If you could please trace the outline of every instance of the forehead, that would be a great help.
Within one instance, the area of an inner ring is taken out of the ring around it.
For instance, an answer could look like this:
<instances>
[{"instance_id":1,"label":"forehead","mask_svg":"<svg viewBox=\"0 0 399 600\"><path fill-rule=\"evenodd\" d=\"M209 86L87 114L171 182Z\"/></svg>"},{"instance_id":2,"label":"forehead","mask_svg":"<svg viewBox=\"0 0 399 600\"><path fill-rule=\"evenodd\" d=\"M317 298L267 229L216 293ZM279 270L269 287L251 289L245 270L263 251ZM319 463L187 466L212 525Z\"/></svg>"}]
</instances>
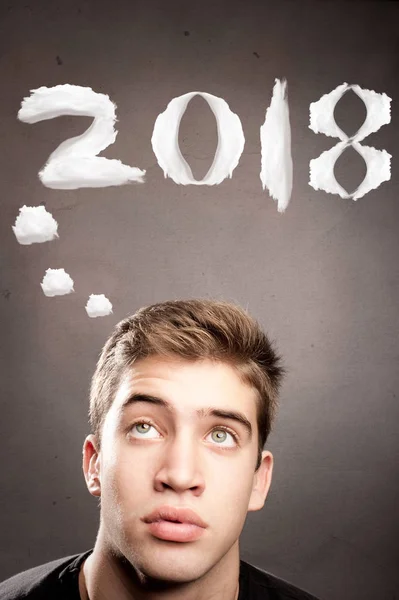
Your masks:
<instances>
[{"instance_id":1,"label":"forehead","mask_svg":"<svg viewBox=\"0 0 399 600\"><path fill-rule=\"evenodd\" d=\"M242 380L234 367L226 363L211 360L189 361L154 356L139 360L127 371L121 381L111 410L119 411L126 399L134 393L141 392L161 397L175 408L177 413L181 410L188 411L211 406L222 409L238 409L245 412L251 420L256 420L256 409L257 391Z\"/></svg>"}]
</instances>

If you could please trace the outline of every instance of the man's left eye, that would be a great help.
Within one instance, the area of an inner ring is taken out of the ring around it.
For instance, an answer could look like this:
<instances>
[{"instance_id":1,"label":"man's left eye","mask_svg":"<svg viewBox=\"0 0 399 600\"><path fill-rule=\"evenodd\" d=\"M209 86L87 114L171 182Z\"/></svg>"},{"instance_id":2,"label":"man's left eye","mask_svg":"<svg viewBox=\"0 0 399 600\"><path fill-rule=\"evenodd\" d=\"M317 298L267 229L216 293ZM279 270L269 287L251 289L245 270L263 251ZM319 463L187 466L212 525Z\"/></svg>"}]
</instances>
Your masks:
<instances>
[{"instance_id":1,"label":"man's left eye","mask_svg":"<svg viewBox=\"0 0 399 600\"><path fill-rule=\"evenodd\" d=\"M237 441L232 433L224 429L215 429L209 434L211 437L213 442L214 442L218 445L225 447L234 447L237 443Z\"/></svg>"}]
</instances>

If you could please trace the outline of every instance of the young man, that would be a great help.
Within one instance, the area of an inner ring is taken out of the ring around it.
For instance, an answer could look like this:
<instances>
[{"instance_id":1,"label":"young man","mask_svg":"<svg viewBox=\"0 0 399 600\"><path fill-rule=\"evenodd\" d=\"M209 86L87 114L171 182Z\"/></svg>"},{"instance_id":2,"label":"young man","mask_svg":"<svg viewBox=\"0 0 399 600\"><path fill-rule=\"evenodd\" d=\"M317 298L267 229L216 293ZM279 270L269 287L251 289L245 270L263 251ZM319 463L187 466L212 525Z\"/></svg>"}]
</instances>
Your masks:
<instances>
[{"instance_id":1,"label":"young man","mask_svg":"<svg viewBox=\"0 0 399 600\"><path fill-rule=\"evenodd\" d=\"M100 525L94 549L82 554L54 561L19 574L0 585L0 599L119 600L316 600L313 596L240 560L239 539L248 511L256 511L263 507L271 482L274 456L268 451L262 451L275 415L279 387L283 373L279 358L259 326L241 308L222 302L193 300L168 302L147 307L121 322L103 348L92 382L89 413L92 432L85 440L83 450L83 470L89 492L100 500Z\"/></svg>"}]
</instances>

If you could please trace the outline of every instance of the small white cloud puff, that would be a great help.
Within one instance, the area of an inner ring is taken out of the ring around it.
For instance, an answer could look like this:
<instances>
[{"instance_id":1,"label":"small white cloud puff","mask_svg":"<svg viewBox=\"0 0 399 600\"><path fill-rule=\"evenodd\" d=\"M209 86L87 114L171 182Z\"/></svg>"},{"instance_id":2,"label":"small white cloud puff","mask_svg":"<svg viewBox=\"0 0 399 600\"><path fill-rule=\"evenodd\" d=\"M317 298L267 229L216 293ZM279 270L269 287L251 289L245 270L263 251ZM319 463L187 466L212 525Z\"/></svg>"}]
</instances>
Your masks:
<instances>
[{"instance_id":1,"label":"small white cloud puff","mask_svg":"<svg viewBox=\"0 0 399 600\"><path fill-rule=\"evenodd\" d=\"M74 291L73 287L74 283L71 277L66 273L64 269L52 269L50 268L46 270L46 273L41 284L43 291L46 296L50 297L69 294Z\"/></svg>"},{"instance_id":2,"label":"small white cloud puff","mask_svg":"<svg viewBox=\"0 0 399 600\"><path fill-rule=\"evenodd\" d=\"M106 298L104 294L95 295L91 294L85 308L88 316L92 318L106 316L112 313L112 305L110 301Z\"/></svg>"},{"instance_id":3,"label":"small white cloud puff","mask_svg":"<svg viewBox=\"0 0 399 600\"><path fill-rule=\"evenodd\" d=\"M58 224L50 213L46 210L44 206L29 207L24 205L20 210L20 214L16 218L15 226L12 227L18 242L23 245L29 245L35 243L42 243L53 239L59 237L57 232Z\"/></svg>"}]
</instances>

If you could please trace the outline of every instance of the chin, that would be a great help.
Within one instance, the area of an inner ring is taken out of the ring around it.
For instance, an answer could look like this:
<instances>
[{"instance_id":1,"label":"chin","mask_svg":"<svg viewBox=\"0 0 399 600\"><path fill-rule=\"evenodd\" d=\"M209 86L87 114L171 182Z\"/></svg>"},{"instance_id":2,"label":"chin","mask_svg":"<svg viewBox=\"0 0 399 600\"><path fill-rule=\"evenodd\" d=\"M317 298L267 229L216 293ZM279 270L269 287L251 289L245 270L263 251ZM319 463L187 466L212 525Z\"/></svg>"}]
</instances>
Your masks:
<instances>
[{"instance_id":1,"label":"chin","mask_svg":"<svg viewBox=\"0 0 399 600\"><path fill-rule=\"evenodd\" d=\"M203 550L198 545L195 549L195 543L188 543L186 544L155 541L155 544L151 544L146 548L142 547L138 550L132 548L127 550L125 557L138 573L139 575L152 580L168 583L189 583L197 580L207 573L212 566L212 557L205 558Z\"/></svg>"}]
</instances>

